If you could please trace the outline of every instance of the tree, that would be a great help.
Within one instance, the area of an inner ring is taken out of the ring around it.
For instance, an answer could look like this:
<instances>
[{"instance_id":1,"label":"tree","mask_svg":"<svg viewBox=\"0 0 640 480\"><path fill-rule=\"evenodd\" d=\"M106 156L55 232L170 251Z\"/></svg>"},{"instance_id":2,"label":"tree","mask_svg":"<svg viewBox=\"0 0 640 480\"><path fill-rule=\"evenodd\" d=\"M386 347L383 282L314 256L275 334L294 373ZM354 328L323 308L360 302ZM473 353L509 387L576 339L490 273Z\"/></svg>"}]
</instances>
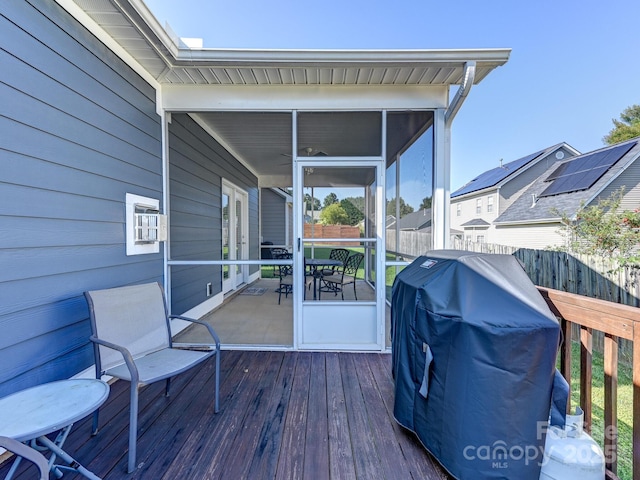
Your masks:
<instances>
[{"instance_id":1,"label":"tree","mask_svg":"<svg viewBox=\"0 0 640 480\"><path fill-rule=\"evenodd\" d=\"M364 197L347 197L340 202L340 206L344 209L348 217L348 224L352 226L358 225L364 218L363 208L364 208Z\"/></svg>"},{"instance_id":2,"label":"tree","mask_svg":"<svg viewBox=\"0 0 640 480\"><path fill-rule=\"evenodd\" d=\"M614 128L603 138L604 142L610 145L624 141L635 137L640 136L640 105L636 105L634 104L623 111L620 116L620 120L612 119L614 126Z\"/></svg>"},{"instance_id":3,"label":"tree","mask_svg":"<svg viewBox=\"0 0 640 480\"><path fill-rule=\"evenodd\" d=\"M429 209L431 208L432 204L432 197L430 196L423 198L422 202L420 205L418 210Z\"/></svg>"},{"instance_id":4,"label":"tree","mask_svg":"<svg viewBox=\"0 0 640 480\"><path fill-rule=\"evenodd\" d=\"M342 207L337 202L326 207L321 211L320 215L320 219L323 224L328 225L348 225L349 219L348 215Z\"/></svg>"},{"instance_id":5,"label":"tree","mask_svg":"<svg viewBox=\"0 0 640 480\"><path fill-rule=\"evenodd\" d=\"M566 249L571 252L603 256L617 261L622 266L630 264L637 264L640 259L637 255L636 249L640 242L640 208L633 210L619 210L624 192L624 186L611 194L609 198L599 200L596 205L587 206L581 205L573 218L569 218L566 214L561 213L563 233L568 237L569 241Z\"/></svg>"},{"instance_id":6,"label":"tree","mask_svg":"<svg viewBox=\"0 0 640 480\"><path fill-rule=\"evenodd\" d=\"M404 199L401 197L399 198L399 202L400 218L414 211L413 207L405 203ZM387 203L387 207L386 211L388 215L396 216L396 199L392 197Z\"/></svg>"},{"instance_id":7,"label":"tree","mask_svg":"<svg viewBox=\"0 0 640 480\"><path fill-rule=\"evenodd\" d=\"M305 207L305 211L310 211L313 204L313 211L317 211L321 210L321 204L318 198L312 198L310 194L305 194L304 197Z\"/></svg>"},{"instance_id":8,"label":"tree","mask_svg":"<svg viewBox=\"0 0 640 480\"><path fill-rule=\"evenodd\" d=\"M323 205L325 207L339 202L337 195L335 193L331 192L325 197Z\"/></svg>"}]
</instances>

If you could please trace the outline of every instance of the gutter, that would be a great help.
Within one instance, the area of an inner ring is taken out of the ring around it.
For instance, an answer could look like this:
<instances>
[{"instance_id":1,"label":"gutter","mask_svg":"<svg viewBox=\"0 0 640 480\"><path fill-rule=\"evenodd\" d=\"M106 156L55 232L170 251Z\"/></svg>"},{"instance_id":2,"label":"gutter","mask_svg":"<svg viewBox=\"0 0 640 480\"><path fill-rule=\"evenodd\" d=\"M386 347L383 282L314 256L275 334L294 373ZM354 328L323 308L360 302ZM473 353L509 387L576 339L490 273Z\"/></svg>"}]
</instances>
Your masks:
<instances>
[{"instance_id":1,"label":"gutter","mask_svg":"<svg viewBox=\"0 0 640 480\"><path fill-rule=\"evenodd\" d=\"M513 225L517 226L518 225L546 224L553 223L557 223L561 221L560 217L555 218L546 218L529 220L505 221L500 221L498 222L494 220L493 224L496 225L506 226Z\"/></svg>"},{"instance_id":2,"label":"gutter","mask_svg":"<svg viewBox=\"0 0 640 480\"><path fill-rule=\"evenodd\" d=\"M450 127L455 116L466 99L475 79L476 65L476 61L470 60L465 63L462 83L455 95L449 106L445 112L445 127Z\"/></svg>"}]
</instances>

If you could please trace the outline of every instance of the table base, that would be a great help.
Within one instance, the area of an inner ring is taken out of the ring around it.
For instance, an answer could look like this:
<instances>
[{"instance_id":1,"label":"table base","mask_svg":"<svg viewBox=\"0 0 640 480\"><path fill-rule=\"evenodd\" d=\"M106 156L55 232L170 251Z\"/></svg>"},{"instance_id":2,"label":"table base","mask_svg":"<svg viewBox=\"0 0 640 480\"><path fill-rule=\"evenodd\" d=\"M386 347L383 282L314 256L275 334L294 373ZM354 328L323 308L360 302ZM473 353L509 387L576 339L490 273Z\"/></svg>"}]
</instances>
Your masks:
<instances>
[{"instance_id":1,"label":"table base","mask_svg":"<svg viewBox=\"0 0 640 480\"><path fill-rule=\"evenodd\" d=\"M55 441L51 441L47 436L41 436L27 443L33 448L40 451L51 450L51 456L49 459L49 468L56 478L61 478L63 474L62 470L74 471L92 480L101 480L101 478L92 473L73 458L66 452L62 448L73 425L71 424L61 430L58 434ZM10 470L4 480L11 480L23 458L18 456L14 461ZM55 463L57 456L68 464L64 465Z\"/></svg>"}]
</instances>

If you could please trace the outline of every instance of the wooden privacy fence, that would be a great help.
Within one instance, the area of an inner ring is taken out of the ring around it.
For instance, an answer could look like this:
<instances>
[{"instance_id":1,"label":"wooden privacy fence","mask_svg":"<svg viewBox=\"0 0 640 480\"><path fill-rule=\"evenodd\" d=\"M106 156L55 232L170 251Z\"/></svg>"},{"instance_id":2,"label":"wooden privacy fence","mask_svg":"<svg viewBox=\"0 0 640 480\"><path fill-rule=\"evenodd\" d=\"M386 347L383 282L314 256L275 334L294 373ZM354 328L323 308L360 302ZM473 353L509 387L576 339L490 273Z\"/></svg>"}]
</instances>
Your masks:
<instances>
[{"instance_id":1,"label":"wooden privacy fence","mask_svg":"<svg viewBox=\"0 0 640 480\"><path fill-rule=\"evenodd\" d=\"M386 232L386 250L403 256L414 258L424 254L431 249L431 237L430 233L426 233L414 231L400 231L397 240L396 237L396 230L388 229Z\"/></svg>"},{"instance_id":2,"label":"wooden privacy fence","mask_svg":"<svg viewBox=\"0 0 640 480\"><path fill-rule=\"evenodd\" d=\"M588 255L575 255L557 251L527 249L498 245L462 241L457 239L452 242L452 248L457 249L491 253L512 254L521 260L530 278L536 285L555 289L632 306L640 306L640 284L637 279L640 272L639 267L629 267L619 268L616 262L605 258Z\"/></svg>"},{"instance_id":3,"label":"wooden privacy fence","mask_svg":"<svg viewBox=\"0 0 640 480\"><path fill-rule=\"evenodd\" d=\"M640 268L636 267L617 268L616 262L600 257L585 255L573 255L558 251L528 249L492 244L464 241L457 238L451 238L451 249L488 253L513 255L521 260L528 275L536 285L632 306L640 307L640 284L638 280ZM424 254L431 249L431 239L428 233L408 231L400 231L397 243L395 231L387 230L386 250L413 258Z\"/></svg>"},{"instance_id":4,"label":"wooden privacy fence","mask_svg":"<svg viewBox=\"0 0 640 480\"><path fill-rule=\"evenodd\" d=\"M349 238L351 239L360 237L360 231L358 226L338 225L332 225L314 224L304 223L304 237L307 238L321 239L326 238ZM332 242L332 245L353 246L359 246L360 242L357 241Z\"/></svg>"},{"instance_id":5,"label":"wooden privacy fence","mask_svg":"<svg viewBox=\"0 0 640 480\"><path fill-rule=\"evenodd\" d=\"M473 242L451 238L451 249L485 253L513 255L520 260L533 283L538 286L604 300L629 306L640 307L640 268L636 267L619 268L614 261L600 257L585 255L572 255L564 252L547 250L536 250L493 244ZM418 232L400 232L398 245L396 246L395 232L390 230L387 233L387 250L411 257L417 257L430 250L431 243L430 234ZM632 345L624 338L619 345L623 361L630 361ZM598 351L603 351L605 338L601 333L594 335L594 348ZM573 328L573 339L580 333L578 327Z\"/></svg>"}]
</instances>

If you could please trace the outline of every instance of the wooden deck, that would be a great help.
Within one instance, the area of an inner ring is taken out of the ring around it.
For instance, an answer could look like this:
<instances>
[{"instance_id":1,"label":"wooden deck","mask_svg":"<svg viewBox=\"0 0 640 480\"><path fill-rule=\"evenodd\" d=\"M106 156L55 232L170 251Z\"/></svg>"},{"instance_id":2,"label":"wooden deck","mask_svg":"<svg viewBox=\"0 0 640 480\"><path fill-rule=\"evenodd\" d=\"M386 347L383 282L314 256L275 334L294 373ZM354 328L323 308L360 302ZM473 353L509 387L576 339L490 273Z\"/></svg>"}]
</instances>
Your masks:
<instances>
[{"instance_id":1,"label":"wooden deck","mask_svg":"<svg viewBox=\"0 0 640 480\"><path fill-rule=\"evenodd\" d=\"M176 377L172 383L171 398L164 397L164 381L145 387L140 394L140 424L138 444L138 470L130 475L126 474L128 410L128 383L120 381L112 385L110 397L101 410L101 428L97 436L90 437L90 417L75 425L64 448L90 470L104 479L136 478L145 479L357 479L449 479L446 474L422 447L413 435L398 425L392 417L393 393L390 355L380 354L236 351L223 351L221 359L221 411L214 415L212 405L213 361ZM31 467L16 477L22 479L32 478L35 469ZM81 477L65 472L66 479ZM0 471L3 477L8 468L6 463Z\"/></svg>"}]
</instances>

